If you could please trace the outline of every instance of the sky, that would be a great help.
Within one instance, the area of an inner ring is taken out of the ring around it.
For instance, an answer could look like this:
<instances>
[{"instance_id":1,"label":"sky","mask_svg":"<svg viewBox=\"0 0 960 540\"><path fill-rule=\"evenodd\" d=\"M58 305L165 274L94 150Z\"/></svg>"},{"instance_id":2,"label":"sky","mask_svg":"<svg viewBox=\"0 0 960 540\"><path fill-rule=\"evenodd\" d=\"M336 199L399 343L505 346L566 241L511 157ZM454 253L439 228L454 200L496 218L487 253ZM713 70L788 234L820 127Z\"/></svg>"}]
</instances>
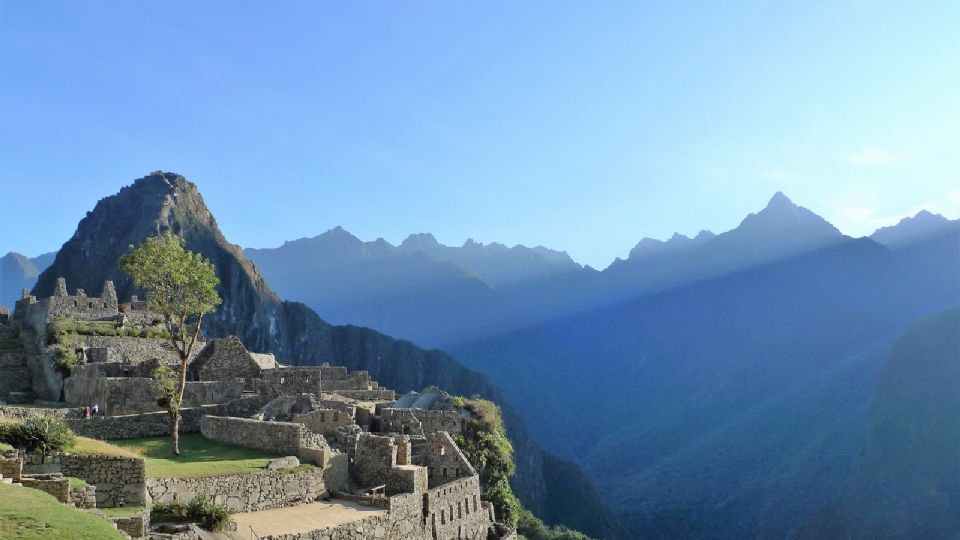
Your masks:
<instances>
[{"instance_id":1,"label":"sky","mask_svg":"<svg viewBox=\"0 0 960 540\"><path fill-rule=\"evenodd\" d=\"M156 169L181 173L197 184L229 241L247 247L268 247L342 226L366 241L381 237L397 244L410 233L431 232L443 243L459 245L467 239L565 249L578 261L602 268L643 238L731 229L778 191L827 218L845 233L859 237L923 208L960 218L960 42L958 2L429 2L18 2L0 0L0 217L0 254L11 250L33 255L59 248L98 200Z\"/></svg>"}]
</instances>

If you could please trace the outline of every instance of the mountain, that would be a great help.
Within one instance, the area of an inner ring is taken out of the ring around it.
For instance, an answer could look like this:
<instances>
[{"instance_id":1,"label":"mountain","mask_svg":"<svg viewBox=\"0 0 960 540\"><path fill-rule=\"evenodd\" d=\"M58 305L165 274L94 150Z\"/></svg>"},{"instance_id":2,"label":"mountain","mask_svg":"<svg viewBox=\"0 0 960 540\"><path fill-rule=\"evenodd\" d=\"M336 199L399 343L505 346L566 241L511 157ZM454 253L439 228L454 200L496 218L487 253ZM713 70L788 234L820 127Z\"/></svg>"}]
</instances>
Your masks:
<instances>
[{"instance_id":1,"label":"mountain","mask_svg":"<svg viewBox=\"0 0 960 540\"><path fill-rule=\"evenodd\" d=\"M894 338L909 321L960 300L960 237L955 230L890 249L869 239L848 239L819 217L777 195L764 210L747 218L737 229L694 245L682 240L674 250L648 242L635 252L637 278L607 305L450 349L458 358L492 378L547 448L584 465L604 496L636 537L731 538L750 536L777 538L791 535L846 482L864 435L874 385ZM600 274L597 280L610 279L612 268ZM585 435L571 439L571 430Z\"/></svg>"},{"instance_id":2,"label":"mountain","mask_svg":"<svg viewBox=\"0 0 960 540\"><path fill-rule=\"evenodd\" d=\"M895 225L880 228L872 234L870 238L884 245L894 248L899 246L937 236L951 229L960 228L960 220L950 220L939 214L935 214L923 209L914 216L905 218Z\"/></svg>"},{"instance_id":3,"label":"mountain","mask_svg":"<svg viewBox=\"0 0 960 540\"><path fill-rule=\"evenodd\" d=\"M219 290L224 303L204 321L207 336L238 335L252 351L273 352L286 362L300 365L317 364L324 361L345 365L352 370L365 370L386 386L402 392L436 385L458 395L480 395L501 404L507 429L516 449L517 474L512 484L525 505L550 523L560 522L577 529L581 524L568 521L547 497L543 450L527 435L525 427L485 376L468 369L443 352L418 348L409 342L397 340L368 328L330 325L302 303L282 301L270 288L255 265L245 258L240 248L226 240L195 185L183 177L172 173L156 172L99 201L81 222L73 236L64 244L50 267L41 274L33 291L36 296L51 295L57 276L65 277L69 287L97 291L105 279L113 280L120 299L136 292L129 279L118 267L118 258L129 248L151 235L167 231L183 236L187 248L201 253L212 261L221 280ZM597 516L610 516L608 509L595 505L596 493L572 491L568 504L581 504ZM621 535L612 516L601 527L584 530L597 537L615 538ZM574 466L570 482L589 483Z\"/></svg>"},{"instance_id":4,"label":"mountain","mask_svg":"<svg viewBox=\"0 0 960 540\"><path fill-rule=\"evenodd\" d=\"M803 532L803 538L900 539L908 538L951 539L960 537L960 306L913 323L896 342L889 359L881 371L869 417L868 432L850 479L839 498L813 520Z\"/></svg>"},{"instance_id":5,"label":"mountain","mask_svg":"<svg viewBox=\"0 0 960 540\"><path fill-rule=\"evenodd\" d=\"M55 253L48 253L32 258L14 252L10 252L0 259L0 306L5 306L12 310L16 300L21 299L22 289L31 289L35 283L39 274L49 266L55 257Z\"/></svg>"},{"instance_id":6,"label":"mountain","mask_svg":"<svg viewBox=\"0 0 960 540\"><path fill-rule=\"evenodd\" d=\"M736 228L718 235L704 230L692 239L678 234L666 242L644 239L633 248L628 259L615 261L604 273L601 286L604 301L611 302L704 279L828 246L841 241L845 238L834 226L813 212L794 203L781 192L776 192L762 211L749 214Z\"/></svg>"},{"instance_id":7,"label":"mountain","mask_svg":"<svg viewBox=\"0 0 960 540\"><path fill-rule=\"evenodd\" d=\"M287 242L275 249L245 249L244 254L254 261L282 297L295 299L308 305L331 322L375 327L425 346L440 346L484 335L492 335L518 324L504 300L487 282L461 264L448 260L438 260L424 252L410 248L410 239L401 247L394 246L382 239L365 243L338 226L318 236Z\"/></svg>"},{"instance_id":8,"label":"mountain","mask_svg":"<svg viewBox=\"0 0 960 540\"><path fill-rule=\"evenodd\" d=\"M495 287L500 288L522 284L527 282L578 271L582 269L567 253L553 250L540 246L531 248L521 245L510 247L497 243L485 244L469 239L459 248L442 245L430 234L416 234L410 236L400 244L399 249L402 253L412 253L421 252L436 260L456 263L468 269Z\"/></svg>"}]
</instances>

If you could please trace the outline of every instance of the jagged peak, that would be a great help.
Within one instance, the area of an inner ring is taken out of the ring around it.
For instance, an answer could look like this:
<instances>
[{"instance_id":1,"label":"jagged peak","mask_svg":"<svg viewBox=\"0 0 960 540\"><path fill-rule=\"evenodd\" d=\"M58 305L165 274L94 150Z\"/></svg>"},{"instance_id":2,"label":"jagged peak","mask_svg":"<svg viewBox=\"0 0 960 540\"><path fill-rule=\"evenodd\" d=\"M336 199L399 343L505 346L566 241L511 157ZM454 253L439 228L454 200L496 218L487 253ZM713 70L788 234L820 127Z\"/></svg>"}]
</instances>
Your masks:
<instances>
[{"instance_id":1,"label":"jagged peak","mask_svg":"<svg viewBox=\"0 0 960 540\"><path fill-rule=\"evenodd\" d=\"M711 239L717 236L707 230L701 230L696 236L692 237L676 232L667 240L660 240L647 237L641 239L630 252L627 259L668 251L688 246L694 246Z\"/></svg>"},{"instance_id":2,"label":"jagged peak","mask_svg":"<svg viewBox=\"0 0 960 540\"><path fill-rule=\"evenodd\" d=\"M781 191L777 191L768 202L766 209L788 208L793 209L797 208L797 205Z\"/></svg>"},{"instance_id":3,"label":"jagged peak","mask_svg":"<svg viewBox=\"0 0 960 540\"><path fill-rule=\"evenodd\" d=\"M435 247L441 246L432 233L415 233L410 235L402 242L400 247L422 247L426 246Z\"/></svg>"}]
</instances>

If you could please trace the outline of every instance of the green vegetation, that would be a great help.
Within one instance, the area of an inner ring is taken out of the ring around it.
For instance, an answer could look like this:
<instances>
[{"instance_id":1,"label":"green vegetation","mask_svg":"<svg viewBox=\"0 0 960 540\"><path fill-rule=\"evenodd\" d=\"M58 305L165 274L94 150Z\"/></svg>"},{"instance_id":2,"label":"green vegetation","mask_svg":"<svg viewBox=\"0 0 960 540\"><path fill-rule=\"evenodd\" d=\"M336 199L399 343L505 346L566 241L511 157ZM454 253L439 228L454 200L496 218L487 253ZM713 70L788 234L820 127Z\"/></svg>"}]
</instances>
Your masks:
<instances>
[{"instance_id":1,"label":"green vegetation","mask_svg":"<svg viewBox=\"0 0 960 540\"><path fill-rule=\"evenodd\" d=\"M125 327L120 323L112 321L77 321L67 318L59 318L50 325L48 332L48 344L63 343L65 339L75 336L101 336L124 337L134 337L160 339L169 339L170 335L168 330L159 325L144 328L132 327Z\"/></svg>"},{"instance_id":2,"label":"green vegetation","mask_svg":"<svg viewBox=\"0 0 960 540\"><path fill-rule=\"evenodd\" d=\"M181 436L180 441L183 454L176 456L170 455L167 437L111 441L114 444L146 460L146 472L149 477L165 478L184 477L200 477L253 472L264 469L269 459L275 457L258 451L219 443L205 438L199 434L186 434Z\"/></svg>"},{"instance_id":3,"label":"green vegetation","mask_svg":"<svg viewBox=\"0 0 960 540\"><path fill-rule=\"evenodd\" d=\"M88 483L80 478L67 476L69 477L65 477L69 480L69 487L71 490L75 489L79 489L88 487Z\"/></svg>"},{"instance_id":4,"label":"green vegetation","mask_svg":"<svg viewBox=\"0 0 960 540\"><path fill-rule=\"evenodd\" d=\"M65 450L73 454L88 455L102 455L124 457L137 458L141 457L140 455L120 447L101 440L92 439L84 437L76 437L75 441Z\"/></svg>"},{"instance_id":5,"label":"green vegetation","mask_svg":"<svg viewBox=\"0 0 960 540\"><path fill-rule=\"evenodd\" d=\"M43 415L28 418L18 423L6 423L0 424L0 440L14 447L33 452L47 453L64 450L75 442L76 437L63 420L53 416Z\"/></svg>"},{"instance_id":6,"label":"green vegetation","mask_svg":"<svg viewBox=\"0 0 960 540\"><path fill-rule=\"evenodd\" d=\"M548 527L538 518L529 511L524 510L521 515L517 528L518 536L527 540L590 540L589 537L579 532L563 526Z\"/></svg>"},{"instance_id":7,"label":"green vegetation","mask_svg":"<svg viewBox=\"0 0 960 540\"><path fill-rule=\"evenodd\" d=\"M2 442L0 442L0 452L6 451L8 450L12 450L13 448L12 446L6 443Z\"/></svg>"},{"instance_id":8,"label":"green vegetation","mask_svg":"<svg viewBox=\"0 0 960 540\"><path fill-rule=\"evenodd\" d=\"M175 521L180 522L198 522L203 528L214 531L225 531L230 523L229 512L226 507L214 504L206 494L199 494L190 501L187 505L177 502L155 504L151 509L151 522Z\"/></svg>"},{"instance_id":9,"label":"green vegetation","mask_svg":"<svg viewBox=\"0 0 960 540\"><path fill-rule=\"evenodd\" d=\"M171 451L173 455L180 455L179 438L179 425L188 359L199 336L204 314L212 312L222 301L216 289L220 282L213 264L201 255L185 249L183 238L169 233L147 238L138 248L131 246L127 253L120 258L120 266L132 279L134 284L145 291L148 308L162 316L171 341L180 358L176 384L168 396L161 395L171 418ZM167 389L162 380L159 388Z\"/></svg>"},{"instance_id":10,"label":"green vegetation","mask_svg":"<svg viewBox=\"0 0 960 540\"><path fill-rule=\"evenodd\" d=\"M24 540L43 539L82 540L123 540L123 535L113 528L112 524L93 515L76 510L63 505L50 495L39 490L17 487L0 483L0 538Z\"/></svg>"},{"instance_id":11,"label":"green vegetation","mask_svg":"<svg viewBox=\"0 0 960 540\"><path fill-rule=\"evenodd\" d=\"M455 441L479 474L483 499L493 504L497 518L512 527L516 527L519 534L529 540L589 540L588 536L565 527L549 527L530 512L524 509L509 484L509 479L514 473L513 448L507 436L500 410L494 402L478 398L468 399L458 396L451 399L454 406L469 412L470 418L465 422L462 433L454 437Z\"/></svg>"},{"instance_id":12,"label":"green vegetation","mask_svg":"<svg viewBox=\"0 0 960 540\"><path fill-rule=\"evenodd\" d=\"M501 414L497 406L491 401L476 398L468 399L457 397L454 402L470 413L471 418L465 422L463 432L455 437L456 442L467 458L474 466L479 474L483 499L491 502L499 519L511 526L517 526L522 509L520 503L509 485L509 477L514 475L513 448L506 434Z\"/></svg>"}]
</instances>

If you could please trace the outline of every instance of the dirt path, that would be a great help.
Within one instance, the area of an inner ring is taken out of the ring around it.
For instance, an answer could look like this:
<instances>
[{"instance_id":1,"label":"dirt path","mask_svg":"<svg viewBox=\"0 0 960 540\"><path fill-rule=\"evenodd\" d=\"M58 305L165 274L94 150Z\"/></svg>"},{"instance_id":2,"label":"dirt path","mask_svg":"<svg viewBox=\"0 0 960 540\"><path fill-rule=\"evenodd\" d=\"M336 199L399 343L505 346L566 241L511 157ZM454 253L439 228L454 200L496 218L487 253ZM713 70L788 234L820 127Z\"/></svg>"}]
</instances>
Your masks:
<instances>
[{"instance_id":1,"label":"dirt path","mask_svg":"<svg viewBox=\"0 0 960 540\"><path fill-rule=\"evenodd\" d=\"M379 514L386 514L385 510L368 507L345 501L332 501L330 502L317 502L290 507L256 512L233 514L232 518L237 524L237 531L233 536L239 540L248 540L252 538L251 529L259 536L304 532L351 522Z\"/></svg>"}]
</instances>

